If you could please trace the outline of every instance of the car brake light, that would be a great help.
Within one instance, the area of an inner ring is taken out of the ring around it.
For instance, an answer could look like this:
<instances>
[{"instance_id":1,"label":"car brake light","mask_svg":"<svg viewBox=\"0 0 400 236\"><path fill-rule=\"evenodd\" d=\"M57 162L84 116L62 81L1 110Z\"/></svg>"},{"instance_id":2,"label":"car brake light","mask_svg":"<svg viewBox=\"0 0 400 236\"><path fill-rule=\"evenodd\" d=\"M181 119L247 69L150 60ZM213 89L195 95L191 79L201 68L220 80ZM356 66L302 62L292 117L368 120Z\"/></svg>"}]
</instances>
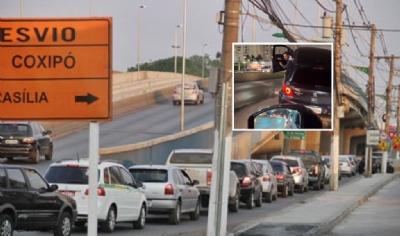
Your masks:
<instances>
[{"instance_id":1,"label":"car brake light","mask_svg":"<svg viewBox=\"0 0 400 236\"><path fill-rule=\"evenodd\" d=\"M174 189L172 184L169 184L165 186L165 189L164 194L167 195L173 195L174 193Z\"/></svg>"},{"instance_id":2,"label":"car brake light","mask_svg":"<svg viewBox=\"0 0 400 236\"><path fill-rule=\"evenodd\" d=\"M33 137L25 137L27 138L23 138L22 142L24 143L28 143L29 144L34 142L35 141Z\"/></svg>"},{"instance_id":3,"label":"car brake light","mask_svg":"<svg viewBox=\"0 0 400 236\"><path fill-rule=\"evenodd\" d=\"M247 176L245 177L244 177L242 182L242 186L245 187L249 186L251 182L251 178Z\"/></svg>"},{"instance_id":4,"label":"car brake light","mask_svg":"<svg viewBox=\"0 0 400 236\"><path fill-rule=\"evenodd\" d=\"M293 173L302 174L302 169L300 168L294 168L293 171Z\"/></svg>"},{"instance_id":5,"label":"car brake light","mask_svg":"<svg viewBox=\"0 0 400 236\"><path fill-rule=\"evenodd\" d=\"M282 174L277 174L276 176L277 180L284 180L285 178L286 177Z\"/></svg>"},{"instance_id":6,"label":"car brake light","mask_svg":"<svg viewBox=\"0 0 400 236\"><path fill-rule=\"evenodd\" d=\"M194 90L193 89L192 94L197 94L197 92L198 91Z\"/></svg>"},{"instance_id":7,"label":"car brake light","mask_svg":"<svg viewBox=\"0 0 400 236\"><path fill-rule=\"evenodd\" d=\"M323 70L325 68L321 67L313 67L314 70Z\"/></svg>"},{"instance_id":8,"label":"car brake light","mask_svg":"<svg viewBox=\"0 0 400 236\"><path fill-rule=\"evenodd\" d=\"M207 186L211 186L212 178L212 171L211 170L207 170L207 174L206 178L208 178L206 180Z\"/></svg>"},{"instance_id":9,"label":"car brake light","mask_svg":"<svg viewBox=\"0 0 400 236\"><path fill-rule=\"evenodd\" d=\"M270 181L270 176L268 175L264 175L263 177L263 181L268 182Z\"/></svg>"},{"instance_id":10,"label":"car brake light","mask_svg":"<svg viewBox=\"0 0 400 236\"><path fill-rule=\"evenodd\" d=\"M284 94L288 96L293 96L293 92L291 88L291 87L288 86L284 84L282 88Z\"/></svg>"},{"instance_id":11,"label":"car brake light","mask_svg":"<svg viewBox=\"0 0 400 236\"><path fill-rule=\"evenodd\" d=\"M172 93L177 94L178 93L176 89L172 91L174 92Z\"/></svg>"},{"instance_id":12,"label":"car brake light","mask_svg":"<svg viewBox=\"0 0 400 236\"><path fill-rule=\"evenodd\" d=\"M67 167L79 167L79 165L77 164L67 164Z\"/></svg>"},{"instance_id":13,"label":"car brake light","mask_svg":"<svg viewBox=\"0 0 400 236\"><path fill-rule=\"evenodd\" d=\"M106 196L106 193L104 188L102 187L98 187L97 192L98 196ZM86 189L84 194L87 195L89 195L89 189Z\"/></svg>"},{"instance_id":14,"label":"car brake light","mask_svg":"<svg viewBox=\"0 0 400 236\"><path fill-rule=\"evenodd\" d=\"M317 174L318 174L319 170L318 165L315 165L314 168L314 173Z\"/></svg>"}]
</instances>

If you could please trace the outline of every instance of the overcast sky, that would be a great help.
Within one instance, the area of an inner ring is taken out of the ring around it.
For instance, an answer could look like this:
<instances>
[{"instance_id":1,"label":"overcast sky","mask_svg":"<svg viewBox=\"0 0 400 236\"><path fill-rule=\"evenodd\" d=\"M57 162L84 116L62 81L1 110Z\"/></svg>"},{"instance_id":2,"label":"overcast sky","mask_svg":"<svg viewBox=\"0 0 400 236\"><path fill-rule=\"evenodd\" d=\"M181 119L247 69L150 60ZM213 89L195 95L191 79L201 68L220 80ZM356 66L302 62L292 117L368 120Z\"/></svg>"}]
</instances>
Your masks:
<instances>
[{"instance_id":1,"label":"overcast sky","mask_svg":"<svg viewBox=\"0 0 400 236\"><path fill-rule=\"evenodd\" d=\"M113 59L114 69L124 71L137 63L137 42L138 30L137 25L139 6L146 5L145 9L140 9L140 26L141 44L140 63L147 62L174 56L173 46L176 25L183 23L185 0L93 0L93 16L113 16ZM187 23L186 56L197 55L202 55L204 43L209 44L204 48L206 53L215 58L215 53L222 50L222 27L216 23L216 13L224 8L225 0L187 0ZM0 18L19 17L21 13L25 17L81 17L90 16L90 0L0 0ZM360 26L367 21L357 9L356 4L362 7L370 23L374 23L378 29L400 29L399 0L393 0L344 0L350 17L350 22ZM358 50L348 29L345 34L348 45L343 47L343 65L364 90L368 76L346 65L368 66L369 58L360 55L369 55L370 32L363 30L353 30L359 49ZM321 21L318 17L318 4L316 0L287 0L283 1L271 1L283 22L293 22L306 25L321 25ZM237 42L260 42L265 43L288 42L284 39L273 37L272 34L282 32L275 27L270 25L265 14L257 10L256 15L261 19L255 22L254 30L251 16L242 15L241 20L241 27ZM385 87L388 80L389 64L382 60L376 61L375 66L376 88L377 93L385 93ZM385 47L389 55L400 56L400 45L397 41L400 37L400 32L384 32ZM296 27L300 34L309 39L317 39L317 29ZM335 10L334 0L318 0L326 10ZM384 56L380 37L376 37L376 56ZM249 2L244 0L242 6L242 12L254 13L253 7ZM178 28L178 44L182 46L183 30ZM394 85L400 84L400 79L395 76ZM343 22L347 23L347 14L343 12ZM399 67L400 63L397 59L394 66ZM335 13L328 12L328 15L335 17ZM320 16L325 11L320 7ZM295 11L296 2L299 11ZM178 50L179 55L182 55L182 51ZM318 30L320 36L322 30ZM20 3L23 7L21 12Z\"/></svg>"}]
</instances>

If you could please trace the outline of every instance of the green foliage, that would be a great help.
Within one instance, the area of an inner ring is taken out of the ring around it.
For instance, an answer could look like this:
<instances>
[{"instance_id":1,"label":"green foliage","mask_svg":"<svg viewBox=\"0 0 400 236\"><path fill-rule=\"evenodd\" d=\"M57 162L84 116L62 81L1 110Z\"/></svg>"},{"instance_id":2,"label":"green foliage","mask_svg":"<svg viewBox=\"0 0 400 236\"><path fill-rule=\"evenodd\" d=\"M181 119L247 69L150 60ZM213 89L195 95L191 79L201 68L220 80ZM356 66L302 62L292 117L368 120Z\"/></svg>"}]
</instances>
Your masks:
<instances>
[{"instance_id":1,"label":"green foliage","mask_svg":"<svg viewBox=\"0 0 400 236\"><path fill-rule=\"evenodd\" d=\"M170 72L174 72L175 64L175 57L171 57L169 58L161 59L151 62L147 62L140 65L140 71L151 71ZM186 59L185 64L185 74L188 74L201 77L202 76L203 60L203 56L194 55ZM219 58L211 60L210 56L206 53L204 56L204 76L208 78L209 72L209 68L214 67L220 68L221 62ZM177 56L177 73L182 73L182 66L183 62L182 57ZM129 72L137 71L137 67L130 67L126 70ZM220 53L216 55L221 56Z\"/></svg>"}]
</instances>

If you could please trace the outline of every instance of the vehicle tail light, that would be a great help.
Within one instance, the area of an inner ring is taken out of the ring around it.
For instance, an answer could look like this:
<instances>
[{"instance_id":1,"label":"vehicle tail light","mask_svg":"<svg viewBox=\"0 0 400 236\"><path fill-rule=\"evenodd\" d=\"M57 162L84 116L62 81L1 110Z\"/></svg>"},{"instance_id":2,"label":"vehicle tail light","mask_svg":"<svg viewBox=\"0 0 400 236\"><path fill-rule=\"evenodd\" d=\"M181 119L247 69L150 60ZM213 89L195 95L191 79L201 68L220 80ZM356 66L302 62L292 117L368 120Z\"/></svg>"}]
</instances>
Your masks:
<instances>
[{"instance_id":1,"label":"vehicle tail light","mask_svg":"<svg viewBox=\"0 0 400 236\"><path fill-rule=\"evenodd\" d=\"M167 195L173 195L174 193L174 189L172 184L169 184L165 186L165 189L164 194Z\"/></svg>"},{"instance_id":2,"label":"vehicle tail light","mask_svg":"<svg viewBox=\"0 0 400 236\"><path fill-rule=\"evenodd\" d=\"M282 174L277 174L276 177L277 180L284 180L285 178L286 177Z\"/></svg>"},{"instance_id":3,"label":"vehicle tail light","mask_svg":"<svg viewBox=\"0 0 400 236\"><path fill-rule=\"evenodd\" d=\"M206 184L207 182L207 186L211 186L212 178L212 171L210 170L207 171L207 176L206 177L207 179Z\"/></svg>"},{"instance_id":4,"label":"vehicle tail light","mask_svg":"<svg viewBox=\"0 0 400 236\"><path fill-rule=\"evenodd\" d=\"M263 177L263 181L268 182L270 181L270 176L268 175L264 175Z\"/></svg>"},{"instance_id":5,"label":"vehicle tail light","mask_svg":"<svg viewBox=\"0 0 400 236\"><path fill-rule=\"evenodd\" d=\"M104 188L102 187L98 187L97 192L98 196L106 196L106 193ZM89 189L86 189L84 194L87 195L89 195Z\"/></svg>"},{"instance_id":6,"label":"vehicle tail light","mask_svg":"<svg viewBox=\"0 0 400 236\"><path fill-rule=\"evenodd\" d=\"M288 96L293 96L293 93L292 88L284 84L282 88L284 94Z\"/></svg>"},{"instance_id":7,"label":"vehicle tail light","mask_svg":"<svg viewBox=\"0 0 400 236\"><path fill-rule=\"evenodd\" d=\"M245 187L249 186L251 183L251 178L247 176L245 177L243 177L242 186Z\"/></svg>"},{"instance_id":8,"label":"vehicle tail light","mask_svg":"<svg viewBox=\"0 0 400 236\"><path fill-rule=\"evenodd\" d=\"M319 169L318 165L315 165L314 168L314 174L318 174L319 173Z\"/></svg>"},{"instance_id":9,"label":"vehicle tail light","mask_svg":"<svg viewBox=\"0 0 400 236\"><path fill-rule=\"evenodd\" d=\"M33 137L25 137L27 138L23 138L22 142L25 143L30 144L34 142L35 141Z\"/></svg>"},{"instance_id":10,"label":"vehicle tail light","mask_svg":"<svg viewBox=\"0 0 400 236\"><path fill-rule=\"evenodd\" d=\"M192 94L197 94L197 92L198 91L194 90L193 89Z\"/></svg>"},{"instance_id":11,"label":"vehicle tail light","mask_svg":"<svg viewBox=\"0 0 400 236\"><path fill-rule=\"evenodd\" d=\"M79 167L79 165L77 164L68 164L67 167Z\"/></svg>"},{"instance_id":12,"label":"vehicle tail light","mask_svg":"<svg viewBox=\"0 0 400 236\"><path fill-rule=\"evenodd\" d=\"M301 175L302 173L302 169L300 168L294 168L293 171L293 173Z\"/></svg>"},{"instance_id":13,"label":"vehicle tail light","mask_svg":"<svg viewBox=\"0 0 400 236\"><path fill-rule=\"evenodd\" d=\"M347 163L349 168L350 166L351 168L351 163L350 162Z\"/></svg>"},{"instance_id":14,"label":"vehicle tail light","mask_svg":"<svg viewBox=\"0 0 400 236\"><path fill-rule=\"evenodd\" d=\"M178 93L176 89L174 89L173 92L175 94L177 94Z\"/></svg>"}]
</instances>

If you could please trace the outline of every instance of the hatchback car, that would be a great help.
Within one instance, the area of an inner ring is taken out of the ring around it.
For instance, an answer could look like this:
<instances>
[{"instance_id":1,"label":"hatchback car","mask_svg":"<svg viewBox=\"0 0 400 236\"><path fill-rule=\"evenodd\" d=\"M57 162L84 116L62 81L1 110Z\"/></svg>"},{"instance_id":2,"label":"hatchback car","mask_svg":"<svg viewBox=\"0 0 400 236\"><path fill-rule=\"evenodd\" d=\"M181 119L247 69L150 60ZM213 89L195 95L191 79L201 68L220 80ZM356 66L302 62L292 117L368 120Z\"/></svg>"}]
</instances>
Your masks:
<instances>
[{"instance_id":1,"label":"hatchback car","mask_svg":"<svg viewBox=\"0 0 400 236\"><path fill-rule=\"evenodd\" d=\"M133 222L133 228L142 229L145 227L145 221L147 213L148 205L142 183L135 180L125 167L115 162L107 161L103 161L98 164L98 193L97 215L98 221L102 230L106 232L110 232L114 231L116 222ZM89 178L88 174L89 168L89 163L88 159L79 159L77 160L61 160L51 164L45 173L45 177L48 182L59 186L58 192L71 197L76 200L78 216L75 225L79 227L84 227L88 220L89 208Z\"/></svg>"},{"instance_id":2,"label":"hatchback car","mask_svg":"<svg viewBox=\"0 0 400 236\"><path fill-rule=\"evenodd\" d=\"M278 191L280 192L282 197L285 198L288 196L293 196L294 194L295 184L294 179L289 166L286 162L271 160L270 162L275 172L276 177L278 182Z\"/></svg>"},{"instance_id":3,"label":"hatchback car","mask_svg":"<svg viewBox=\"0 0 400 236\"><path fill-rule=\"evenodd\" d=\"M241 160L231 160L230 164L231 168L236 174L238 178L241 185L240 190L240 201L246 204L246 208L251 209L255 206L260 208L262 204L262 185L259 178L264 174L256 169L255 165L250 162Z\"/></svg>"},{"instance_id":4,"label":"hatchback car","mask_svg":"<svg viewBox=\"0 0 400 236\"><path fill-rule=\"evenodd\" d=\"M273 160L286 162L289 166L295 182L295 186L297 189L299 193L307 192L308 190L309 174L305 165L300 157L290 156L274 156L269 160L273 161Z\"/></svg>"},{"instance_id":5,"label":"hatchback car","mask_svg":"<svg viewBox=\"0 0 400 236\"><path fill-rule=\"evenodd\" d=\"M184 101L187 102L191 102L195 104L195 105L200 104L198 103L204 104L205 99L205 95L203 89L197 82L193 82L187 81L184 86ZM181 103L181 98L182 86L183 85L180 84L176 85L173 91L173 105L177 105Z\"/></svg>"},{"instance_id":6,"label":"hatchback car","mask_svg":"<svg viewBox=\"0 0 400 236\"><path fill-rule=\"evenodd\" d=\"M357 171L357 168L355 162L353 162L350 156L346 155L339 155L339 161L341 164L342 174L345 174L349 176L347 177L355 176Z\"/></svg>"},{"instance_id":7,"label":"hatchback car","mask_svg":"<svg viewBox=\"0 0 400 236\"><path fill-rule=\"evenodd\" d=\"M271 165L268 160L260 160L252 159L251 161L255 164L257 169L263 173L263 174L260 178L260 180L262 184L262 190L263 198L267 203L271 203L273 201L277 200L278 194L277 186L277 182L273 168Z\"/></svg>"},{"instance_id":8,"label":"hatchback car","mask_svg":"<svg viewBox=\"0 0 400 236\"><path fill-rule=\"evenodd\" d=\"M41 124L37 122L0 122L0 157L7 158L11 160L15 157L27 157L35 164L39 163L41 155L44 155L46 160L52 160L53 152L53 143L51 137L49 136L52 132L49 130L45 130Z\"/></svg>"},{"instance_id":9,"label":"hatchback car","mask_svg":"<svg viewBox=\"0 0 400 236\"><path fill-rule=\"evenodd\" d=\"M199 183L197 180L191 180L188 174L182 169L178 167L161 165L137 165L129 167L129 171L135 179L140 181L146 185L145 192L149 205L148 210L149 214L168 214L170 223L173 224L178 224L181 219L181 214L188 213L191 220L198 220L200 215L200 193L195 185Z\"/></svg>"},{"instance_id":10,"label":"hatchback car","mask_svg":"<svg viewBox=\"0 0 400 236\"><path fill-rule=\"evenodd\" d=\"M296 104L303 105L310 108L316 113L320 115L331 115L332 105L332 86L333 82L332 61L332 52L331 47L321 48L305 46L296 49L293 54L294 58L292 63L287 67L282 88L279 93L279 104ZM281 45L275 45L273 49L273 71L274 73L285 70L284 67L280 66L279 62L283 57L283 55L276 52L291 49L287 46Z\"/></svg>"}]
</instances>

